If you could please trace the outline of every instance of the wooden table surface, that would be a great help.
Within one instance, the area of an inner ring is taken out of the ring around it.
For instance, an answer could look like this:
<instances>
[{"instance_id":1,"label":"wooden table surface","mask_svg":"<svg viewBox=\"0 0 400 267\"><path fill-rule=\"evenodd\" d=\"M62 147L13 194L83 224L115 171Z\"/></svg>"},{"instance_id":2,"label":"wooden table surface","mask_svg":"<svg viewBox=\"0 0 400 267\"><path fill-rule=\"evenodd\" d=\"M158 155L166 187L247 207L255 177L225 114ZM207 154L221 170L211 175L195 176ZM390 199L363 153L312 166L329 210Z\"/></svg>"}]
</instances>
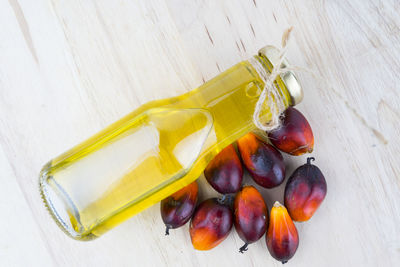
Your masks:
<instances>
[{"instance_id":1,"label":"wooden table surface","mask_svg":"<svg viewBox=\"0 0 400 267\"><path fill-rule=\"evenodd\" d=\"M306 73L297 74L306 94L304 100L298 107L309 120L314 130L316 163L325 174L328 185L328 195L320 209L308 223L296 223L301 238L298 252L286 266L398 266L400 259L400 32L399 1L336 0L332 1L191 0L113 0L1 0L0 6L0 262L2 266L282 266L269 255L263 238L242 255L237 251L242 242L234 230L219 247L207 252L198 252L192 249L187 225L165 237L158 204L136 216L95 241L79 242L71 239L61 232L45 210L38 193L38 174L43 164L149 100L174 96L195 88L241 60L247 59L265 44L279 45L282 31L292 24L295 29L288 56L291 63L313 70L326 81L322 84ZM282 188L262 191L270 207L274 200L282 200ZM305 161L305 155L297 158L287 158L288 173ZM215 194L200 178L202 198Z\"/></svg>"}]
</instances>

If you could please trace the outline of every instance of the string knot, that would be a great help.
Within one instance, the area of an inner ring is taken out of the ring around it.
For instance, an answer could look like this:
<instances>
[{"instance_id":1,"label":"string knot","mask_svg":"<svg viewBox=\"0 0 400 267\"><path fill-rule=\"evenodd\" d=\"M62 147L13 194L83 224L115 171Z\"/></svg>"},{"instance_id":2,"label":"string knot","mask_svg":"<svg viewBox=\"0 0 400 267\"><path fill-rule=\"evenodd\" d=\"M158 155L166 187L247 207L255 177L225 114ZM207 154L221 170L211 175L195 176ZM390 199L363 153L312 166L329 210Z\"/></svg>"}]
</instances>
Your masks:
<instances>
[{"instance_id":1,"label":"string knot","mask_svg":"<svg viewBox=\"0 0 400 267\"><path fill-rule=\"evenodd\" d=\"M289 71L287 66L282 67L281 65L285 58L287 52L288 44L290 40L290 34L293 28L294 27L289 27L284 33L282 37L282 47L279 52L278 59L275 66L273 66L271 72L267 72L260 62L254 58L249 59L249 61L255 69L264 83L264 87L261 92L260 96L256 104L255 109L253 116L253 121L256 127L264 131L271 131L279 127L281 122L280 118L286 107L284 98L282 93L281 95L278 89L274 82L279 75ZM271 117L270 121L264 124L260 119L260 115L264 107L264 102L266 102L265 105L269 108L271 113Z\"/></svg>"}]
</instances>

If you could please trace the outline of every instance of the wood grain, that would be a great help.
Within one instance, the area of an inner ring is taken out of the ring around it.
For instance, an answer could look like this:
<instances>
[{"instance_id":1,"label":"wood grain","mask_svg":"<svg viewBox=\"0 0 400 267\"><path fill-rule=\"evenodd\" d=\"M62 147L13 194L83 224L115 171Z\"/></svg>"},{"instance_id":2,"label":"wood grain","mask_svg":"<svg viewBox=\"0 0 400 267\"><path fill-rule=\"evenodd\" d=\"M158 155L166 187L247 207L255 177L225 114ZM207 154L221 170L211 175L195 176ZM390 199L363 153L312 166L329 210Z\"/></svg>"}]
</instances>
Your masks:
<instances>
[{"instance_id":1,"label":"wood grain","mask_svg":"<svg viewBox=\"0 0 400 267\"><path fill-rule=\"evenodd\" d=\"M251 246L245 255L237 253L242 242L234 231L221 245L209 252L196 252L191 247L187 226L174 231L168 238L163 236L164 230L157 205L136 216L99 239L91 242L77 242L65 236L50 219L41 202L37 186L38 173L44 163L147 101L177 95L194 88L241 60L247 59L265 44L279 44L283 30L292 24L296 28L287 58L294 64L314 70L325 82L319 82L307 73L298 73L305 92L305 99L298 107L310 121L316 138L315 162L323 171L328 181L328 195L320 210L309 222L297 224L301 241L298 252L287 266L396 266L400 259L400 123L400 20L398 13L400 2L353 0L320 1L202 0L191 1L169 0L134 1L80 0L9 0L0 2L0 188L2 214L0 222L0 266L282 266L268 255L264 239ZM282 199L282 186L275 190L264 190L263 194L270 206L273 201ZM306 158L286 158L289 173ZM202 198L214 195L201 177ZM381 134L381 139L365 123ZM355 115L351 107L366 121Z\"/></svg>"}]
</instances>

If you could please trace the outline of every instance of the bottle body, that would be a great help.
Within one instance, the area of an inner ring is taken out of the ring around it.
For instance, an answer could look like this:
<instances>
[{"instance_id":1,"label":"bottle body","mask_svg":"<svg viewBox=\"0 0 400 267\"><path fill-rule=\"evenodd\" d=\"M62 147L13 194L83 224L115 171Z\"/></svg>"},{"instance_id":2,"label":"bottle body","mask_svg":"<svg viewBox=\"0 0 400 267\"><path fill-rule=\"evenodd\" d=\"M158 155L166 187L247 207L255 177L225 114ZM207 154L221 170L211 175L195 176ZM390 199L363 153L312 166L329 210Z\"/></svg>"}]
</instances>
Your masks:
<instances>
[{"instance_id":1,"label":"bottle body","mask_svg":"<svg viewBox=\"0 0 400 267\"><path fill-rule=\"evenodd\" d=\"M265 84L248 61L243 61L194 90L176 97L147 103L89 139L49 162L42 170L40 177L40 190L45 203L56 222L71 237L81 240L87 240L95 238L146 208L158 202L198 178L211 159L225 147L255 128L252 118L258 95ZM290 94L282 80L278 77L276 84L287 107L291 104ZM262 56L255 57L267 70L272 67L268 59ZM263 117L268 122L269 112L267 108Z\"/></svg>"}]
</instances>

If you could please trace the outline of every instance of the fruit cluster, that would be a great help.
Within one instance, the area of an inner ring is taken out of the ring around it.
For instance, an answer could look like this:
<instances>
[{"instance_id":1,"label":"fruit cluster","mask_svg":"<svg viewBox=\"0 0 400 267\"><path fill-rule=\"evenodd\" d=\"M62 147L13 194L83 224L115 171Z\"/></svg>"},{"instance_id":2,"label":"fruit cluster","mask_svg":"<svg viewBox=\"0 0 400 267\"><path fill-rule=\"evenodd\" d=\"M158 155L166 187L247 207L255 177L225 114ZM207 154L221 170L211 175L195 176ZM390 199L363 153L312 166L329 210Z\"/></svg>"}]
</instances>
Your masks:
<instances>
[{"instance_id":1,"label":"fruit cluster","mask_svg":"<svg viewBox=\"0 0 400 267\"><path fill-rule=\"evenodd\" d=\"M276 201L269 214L268 208L260 192L253 186L247 185L242 187L243 171L243 164L257 185L266 188L273 188L279 186L285 180L285 166L282 155L278 150L295 156L312 152L314 143L313 133L308 122L302 114L294 108L289 107L283 115L282 124L278 129L268 133L269 144L252 132L237 140L237 146L240 157L232 144L225 148L209 163L204 172L205 177L210 185L218 192L224 195L221 199L210 198L197 205L198 185L194 182L167 198L161 202L161 215L166 227L166 234L172 229L180 227L190 220L190 236L194 248L198 250L208 250L213 248L223 241L229 234L233 224L239 236L245 243L238 251L242 253L247 250L248 245L257 241L266 233L266 243L271 256L283 263L287 262L296 252L299 242L299 237L294 221L302 222L310 219L325 197L327 191L327 187L325 179L319 168L311 164L312 157L307 158L307 163L297 168L287 181L284 194L284 206Z\"/></svg>"}]
</instances>

